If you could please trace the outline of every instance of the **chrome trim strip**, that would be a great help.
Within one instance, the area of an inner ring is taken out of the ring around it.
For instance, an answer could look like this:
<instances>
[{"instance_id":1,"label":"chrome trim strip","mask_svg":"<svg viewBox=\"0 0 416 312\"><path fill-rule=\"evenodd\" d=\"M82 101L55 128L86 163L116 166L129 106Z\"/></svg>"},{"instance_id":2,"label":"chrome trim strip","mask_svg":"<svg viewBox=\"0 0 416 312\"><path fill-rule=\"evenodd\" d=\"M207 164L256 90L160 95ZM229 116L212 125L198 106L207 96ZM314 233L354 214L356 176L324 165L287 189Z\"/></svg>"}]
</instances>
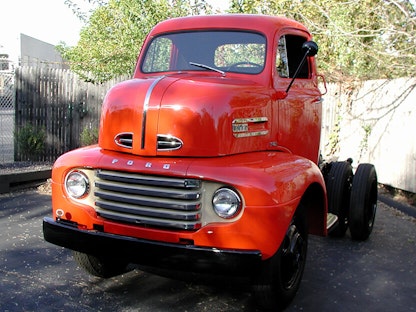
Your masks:
<instances>
[{"instance_id":1,"label":"chrome trim strip","mask_svg":"<svg viewBox=\"0 0 416 312\"><path fill-rule=\"evenodd\" d=\"M247 118L237 118L232 121L233 124L238 123L256 123L267 122L268 120L268 118L266 117L251 117Z\"/></svg>"},{"instance_id":2,"label":"chrome trim strip","mask_svg":"<svg viewBox=\"0 0 416 312\"><path fill-rule=\"evenodd\" d=\"M239 138L249 137L258 136L263 136L268 134L268 130L263 130L261 131L243 132L238 133L234 133L234 137Z\"/></svg>"},{"instance_id":3,"label":"chrome trim strip","mask_svg":"<svg viewBox=\"0 0 416 312\"><path fill-rule=\"evenodd\" d=\"M146 125L147 116L147 112L150 101L150 97L153 90L157 83L165 77L166 76L161 76L154 81L149 88L146 94L143 107L142 126L141 145L141 149L144 149L145 145Z\"/></svg>"},{"instance_id":4,"label":"chrome trim strip","mask_svg":"<svg viewBox=\"0 0 416 312\"><path fill-rule=\"evenodd\" d=\"M166 135L158 134L157 137L157 150L160 151L171 151L180 149L183 145L183 141L180 139L171 135Z\"/></svg>"},{"instance_id":5,"label":"chrome trim strip","mask_svg":"<svg viewBox=\"0 0 416 312\"><path fill-rule=\"evenodd\" d=\"M256 130L250 131L249 128L250 130L249 124L255 124L266 123L268 122L268 118L264 116L259 117L237 118L232 121L232 130L234 137L239 138L268 135L269 131L267 130Z\"/></svg>"},{"instance_id":6,"label":"chrome trim strip","mask_svg":"<svg viewBox=\"0 0 416 312\"><path fill-rule=\"evenodd\" d=\"M133 140L133 133L131 132L124 132L117 134L114 138L114 140L115 144L121 147L130 149L132 148ZM131 136L131 139L121 138L124 136ZM122 144L124 143L129 143L127 144Z\"/></svg>"}]
</instances>

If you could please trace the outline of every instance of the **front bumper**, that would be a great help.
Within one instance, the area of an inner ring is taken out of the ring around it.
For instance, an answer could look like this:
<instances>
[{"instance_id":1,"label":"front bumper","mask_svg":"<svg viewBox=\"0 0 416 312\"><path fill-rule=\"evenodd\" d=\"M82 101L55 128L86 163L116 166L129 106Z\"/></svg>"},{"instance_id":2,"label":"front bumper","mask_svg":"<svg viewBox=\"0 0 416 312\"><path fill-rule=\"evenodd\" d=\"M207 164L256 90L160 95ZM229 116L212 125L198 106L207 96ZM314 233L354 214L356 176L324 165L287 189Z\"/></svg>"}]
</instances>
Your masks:
<instances>
[{"instance_id":1,"label":"front bumper","mask_svg":"<svg viewBox=\"0 0 416 312\"><path fill-rule=\"evenodd\" d=\"M260 265L261 261L261 252L257 250L221 250L210 247L200 247L192 245L185 245L159 242L118 235L111 234L93 230L82 230L70 225L46 217L43 221L43 231L45 240L53 244L96 256L115 257L126 260L132 263L162 269L198 273L212 273L224 275L236 275L249 276L256 272Z\"/></svg>"}]
</instances>

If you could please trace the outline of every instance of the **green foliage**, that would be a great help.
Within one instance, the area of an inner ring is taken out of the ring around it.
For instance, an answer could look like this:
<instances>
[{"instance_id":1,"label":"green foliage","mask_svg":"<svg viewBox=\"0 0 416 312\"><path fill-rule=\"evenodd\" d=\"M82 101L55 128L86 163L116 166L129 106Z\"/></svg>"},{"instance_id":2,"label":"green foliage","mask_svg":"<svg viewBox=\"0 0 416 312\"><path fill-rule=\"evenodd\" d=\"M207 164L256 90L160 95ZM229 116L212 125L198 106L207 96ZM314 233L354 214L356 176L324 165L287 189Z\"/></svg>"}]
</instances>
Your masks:
<instances>
[{"instance_id":1,"label":"green foliage","mask_svg":"<svg viewBox=\"0 0 416 312\"><path fill-rule=\"evenodd\" d=\"M282 15L300 21L308 27L314 36L320 47L320 51L318 55L320 69L329 80L361 79L394 78L404 76L414 76L416 64L416 12L409 0L315 0L304 1L282 0L232 0L230 12L239 13L259 13L271 15Z\"/></svg>"},{"instance_id":2,"label":"green foliage","mask_svg":"<svg viewBox=\"0 0 416 312\"><path fill-rule=\"evenodd\" d=\"M98 142L99 129L97 128L85 127L81 133L80 136L80 142L81 146L86 146L91 145L99 143Z\"/></svg>"},{"instance_id":3,"label":"green foliage","mask_svg":"<svg viewBox=\"0 0 416 312\"><path fill-rule=\"evenodd\" d=\"M340 137L341 123L342 119L341 115L337 115L336 121L333 128L332 132L330 133L327 145L327 150L329 151L329 155L336 155L339 151ZM339 107L341 106L340 102L337 106Z\"/></svg>"},{"instance_id":4,"label":"green foliage","mask_svg":"<svg viewBox=\"0 0 416 312\"><path fill-rule=\"evenodd\" d=\"M368 124L365 124L361 126L361 127L364 132L363 138L362 139L360 143L360 153L361 154L368 150L368 141L372 131L373 126ZM360 156L361 159L361 155Z\"/></svg>"},{"instance_id":5,"label":"green foliage","mask_svg":"<svg viewBox=\"0 0 416 312\"><path fill-rule=\"evenodd\" d=\"M361 79L394 78L414 75L416 64L416 11L410 0L278 0L231 0L230 13L258 13L272 15L283 15L301 22L309 28L320 47L318 62L321 71L330 82L349 79ZM70 0L64 1L80 19L87 21L86 26L82 29L78 46L68 47L63 44L58 47L65 59L69 61L73 70L86 80L100 82L122 75L132 74L138 53L146 35L155 24L168 18L205 13L210 13L212 8L203 0L90 0L98 6L89 18Z\"/></svg>"},{"instance_id":6,"label":"green foliage","mask_svg":"<svg viewBox=\"0 0 416 312\"><path fill-rule=\"evenodd\" d=\"M27 124L15 133L15 138L17 143L19 154L22 160L26 160L35 161L39 160L39 156L41 156L45 149L46 135L44 128L39 129L35 127L31 124Z\"/></svg>"},{"instance_id":7,"label":"green foliage","mask_svg":"<svg viewBox=\"0 0 416 312\"><path fill-rule=\"evenodd\" d=\"M88 81L101 82L123 75L132 74L140 48L148 32L159 22L169 18L188 15L194 15L209 11L209 7L204 0L178 0L174 1L164 0L110 0L105 4L101 4L91 15L85 27L81 30L79 43L74 47L69 47L63 44L58 47L65 59L69 61L72 70ZM72 5L72 1L66 1L68 6Z\"/></svg>"}]
</instances>

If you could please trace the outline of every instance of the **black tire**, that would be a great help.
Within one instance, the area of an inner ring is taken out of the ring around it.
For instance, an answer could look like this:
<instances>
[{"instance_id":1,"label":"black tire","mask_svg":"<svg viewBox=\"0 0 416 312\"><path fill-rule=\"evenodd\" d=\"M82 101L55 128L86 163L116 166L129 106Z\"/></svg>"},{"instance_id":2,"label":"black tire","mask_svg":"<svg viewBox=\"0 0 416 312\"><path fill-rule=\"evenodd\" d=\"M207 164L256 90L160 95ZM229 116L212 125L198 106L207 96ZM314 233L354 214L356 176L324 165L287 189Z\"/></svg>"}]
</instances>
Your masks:
<instances>
[{"instance_id":1,"label":"black tire","mask_svg":"<svg viewBox=\"0 0 416 312\"><path fill-rule=\"evenodd\" d=\"M353 179L350 204L349 224L351 236L353 240L366 240L372 232L377 208L377 201L378 193L377 176L375 168L372 164L360 164L358 167Z\"/></svg>"},{"instance_id":2,"label":"black tire","mask_svg":"<svg viewBox=\"0 0 416 312\"><path fill-rule=\"evenodd\" d=\"M78 265L92 275L103 278L108 278L116 276L125 273L129 271L127 267L128 263L122 261L105 258L100 258L87 254L75 251L73 253L75 261L79 264Z\"/></svg>"},{"instance_id":3,"label":"black tire","mask_svg":"<svg viewBox=\"0 0 416 312\"><path fill-rule=\"evenodd\" d=\"M326 183L328 203L328 211L338 217L338 223L330 230L329 235L335 237L343 237L348 229L349 219L349 210L353 175L351 163L344 161L346 162L335 162L331 164L331 167L326 177Z\"/></svg>"},{"instance_id":4,"label":"black tire","mask_svg":"<svg viewBox=\"0 0 416 312\"><path fill-rule=\"evenodd\" d=\"M294 298L299 287L303 274L307 255L308 237L306 214L304 209L301 205L297 210L295 215L287 231L285 238L277 252L270 258L263 262L259 273L254 282L254 292L256 301L260 308L274 311L284 309Z\"/></svg>"}]
</instances>

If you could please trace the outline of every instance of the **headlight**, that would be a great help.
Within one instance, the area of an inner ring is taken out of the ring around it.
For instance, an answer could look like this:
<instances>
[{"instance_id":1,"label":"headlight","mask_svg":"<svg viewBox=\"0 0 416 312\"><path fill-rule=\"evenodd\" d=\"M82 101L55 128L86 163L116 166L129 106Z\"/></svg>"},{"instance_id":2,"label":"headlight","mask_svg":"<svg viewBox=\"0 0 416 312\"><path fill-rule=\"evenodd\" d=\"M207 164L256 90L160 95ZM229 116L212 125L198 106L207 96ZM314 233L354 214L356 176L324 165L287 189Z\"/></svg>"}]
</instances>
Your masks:
<instances>
[{"instance_id":1,"label":"headlight","mask_svg":"<svg viewBox=\"0 0 416 312\"><path fill-rule=\"evenodd\" d=\"M90 187L89 186L89 181L87 177L83 172L75 170L75 171L70 172L66 177L65 182L65 188L68 195L74 198L79 199L85 197L89 192Z\"/></svg>"},{"instance_id":2,"label":"headlight","mask_svg":"<svg viewBox=\"0 0 416 312\"><path fill-rule=\"evenodd\" d=\"M238 194L234 191L230 189L226 188L219 188L214 194L212 202L214 210L220 217L225 218L231 218L235 216L239 212L241 208L241 200Z\"/></svg>"}]
</instances>

